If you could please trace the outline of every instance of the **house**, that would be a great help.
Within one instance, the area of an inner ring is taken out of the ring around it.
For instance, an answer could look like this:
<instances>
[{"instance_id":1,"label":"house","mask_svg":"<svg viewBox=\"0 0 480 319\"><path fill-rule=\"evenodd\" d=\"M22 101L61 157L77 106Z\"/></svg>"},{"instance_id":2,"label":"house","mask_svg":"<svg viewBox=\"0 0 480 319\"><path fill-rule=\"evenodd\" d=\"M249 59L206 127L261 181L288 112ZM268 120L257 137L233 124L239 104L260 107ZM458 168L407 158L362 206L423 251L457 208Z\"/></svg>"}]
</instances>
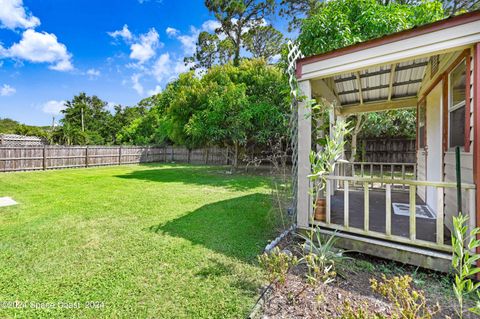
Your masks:
<instances>
[{"instance_id":1,"label":"house","mask_svg":"<svg viewBox=\"0 0 480 319\"><path fill-rule=\"evenodd\" d=\"M359 170L358 165L350 164L339 165L334 174L327 177L326 198L326 216L324 220L313 220L314 199L309 194L310 184L308 176L310 172L309 152L317 146L312 145L312 132L317 132L316 121L312 119L309 104L306 100L299 102L296 115L298 128L296 196L297 226L302 229L319 226L322 232L329 234L337 230L341 245L346 248L432 269L447 270L451 262L450 233L452 229L452 217L458 213L457 202L455 148L460 147L461 196L462 212L470 216L470 227L480 226L480 192L476 190L480 185L480 12L472 12L319 55L296 59L296 76L299 88L307 98L326 100L336 106L330 115L330 122L345 118L353 114L407 108L417 108L417 155L414 167L376 163L362 164L361 171L370 171L369 176L346 173L353 171L344 167L350 165Z\"/></svg>"}]
</instances>

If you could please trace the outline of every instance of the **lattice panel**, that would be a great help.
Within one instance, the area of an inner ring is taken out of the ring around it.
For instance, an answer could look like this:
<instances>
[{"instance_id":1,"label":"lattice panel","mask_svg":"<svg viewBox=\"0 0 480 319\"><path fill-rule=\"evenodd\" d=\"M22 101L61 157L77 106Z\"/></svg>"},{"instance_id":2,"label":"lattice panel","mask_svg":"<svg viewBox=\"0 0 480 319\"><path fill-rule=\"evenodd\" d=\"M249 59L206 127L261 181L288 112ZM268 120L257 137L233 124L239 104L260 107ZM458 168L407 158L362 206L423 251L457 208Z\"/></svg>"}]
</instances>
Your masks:
<instances>
[{"instance_id":1,"label":"lattice panel","mask_svg":"<svg viewBox=\"0 0 480 319\"><path fill-rule=\"evenodd\" d=\"M291 97L291 113L289 122L292 154L292 206L293 214L296 214L297 200L297 193L298 155L297 151L298 149L298 102L297 98L298 94L298 85L296 77L296 60L303 57L303 56L297 45L289 40L288 44L289 52L287 57L288 63L287 71L289 78L289 84L291 89L290 93Z\"/></svg>"}]
</instances>

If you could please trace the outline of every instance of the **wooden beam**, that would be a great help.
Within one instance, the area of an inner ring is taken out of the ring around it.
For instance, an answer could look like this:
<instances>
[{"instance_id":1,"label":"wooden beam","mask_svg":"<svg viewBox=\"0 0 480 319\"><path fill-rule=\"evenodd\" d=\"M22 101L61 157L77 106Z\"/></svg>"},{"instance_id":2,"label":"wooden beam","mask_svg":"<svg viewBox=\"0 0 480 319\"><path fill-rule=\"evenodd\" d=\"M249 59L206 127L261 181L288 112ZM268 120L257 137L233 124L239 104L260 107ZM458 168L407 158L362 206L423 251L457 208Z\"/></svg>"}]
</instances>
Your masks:
<instances>
[{"instance_id":1,"label":"wooden beam","mask_svg":"<svg viewBox=\"0 0 480 319\"><path fill-rule=\"evenodd\" d=\"M392 96L393 92L393 86L395 78L396 66L396 64L392 64L391 67L390 77L389 81L388 101L391 101Z\"/></svg>"},{"instance_id":2,"label":"wooden beam","mask_svg":"<svg viewBox=\"0 0 480 319\"><path fill-rule=\"evenodd\" d=\"M361 104L354 105L350 106L347 106L339 108L339 113L345 116L353 114L362 113L375 112L396 109L415 108L417 104L417 99L415 96L414 98L398 99L400 100L383 101Z\"/></svg>"},{"instance_id":3,"label":"wooden beam","mask_svg":"<svg viewBox=\"0 0 480 319\"><path fill-rule=\"evenodd\" d=\"M362 86L360 78L360 73L358 72L356 72L356 80L358 88L359 100L361 105L363 105L363 97Z\"/></svg>"}]
</instances>

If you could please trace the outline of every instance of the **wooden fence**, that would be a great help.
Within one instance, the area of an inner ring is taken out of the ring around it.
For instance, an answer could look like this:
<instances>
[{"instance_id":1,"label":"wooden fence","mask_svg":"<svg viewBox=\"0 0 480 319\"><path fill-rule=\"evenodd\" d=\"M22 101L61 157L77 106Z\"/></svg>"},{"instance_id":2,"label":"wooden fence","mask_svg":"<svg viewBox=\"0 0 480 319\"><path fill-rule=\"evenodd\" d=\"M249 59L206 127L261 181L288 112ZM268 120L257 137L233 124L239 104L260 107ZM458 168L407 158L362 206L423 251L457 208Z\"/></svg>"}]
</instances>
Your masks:
<instances>
[{"instance_id":1,"label":"wooden fence","mask_svg":"<svg viewBox=\"0 0 480 319\"><path fill-rule=\"evenodd\" d=\"M189 151L188 149L181 147L142 147L120 146L34 146L32 147L0 147L0 172L6 172L40 170L113 165L131 164L155 162L174 162L200 164L221 165L229 164L228 153L225 149L215 148L198 149Z\"/></svg>"},{"instance_id":2,"label":"wooden fence","mask_svg":"<svg viewBox=\"0 0 480 319\"><path fill-rule=\"evenodd\" d=\"M362 162L372 162L395 163L412 163L416 162L416 143L415 139L394 139L390 138L388 139L371 139L359 140L357 144L357 161ZM350 158L350 152L347 147L346 154L347 158Z\"/></svg>"}]
</instances>

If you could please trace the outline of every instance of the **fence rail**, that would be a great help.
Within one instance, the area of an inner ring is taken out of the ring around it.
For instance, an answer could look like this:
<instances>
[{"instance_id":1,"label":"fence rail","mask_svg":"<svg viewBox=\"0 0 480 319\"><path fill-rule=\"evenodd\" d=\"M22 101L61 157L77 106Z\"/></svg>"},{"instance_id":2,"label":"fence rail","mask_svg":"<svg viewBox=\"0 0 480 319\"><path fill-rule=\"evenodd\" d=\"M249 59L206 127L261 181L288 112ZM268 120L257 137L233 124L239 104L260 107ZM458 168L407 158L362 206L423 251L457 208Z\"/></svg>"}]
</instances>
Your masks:
<instances>
[{"instance_id":1,"label":"fence rail","mask_svg":"<svg viewBox=\"0 0 480 319\"><path fill-rule=\"evenodd\" d=\"M100 166L145 163L154 162L175 162L199 164L224 165L229 164L228 150L219 148L210 148L191 150L181 147L175 147L171 146L163 147L110 146L42 146L20 147L10 147L0 147L0 172L7 172L41 170L71 168Z\"/></svg>"},{"instance_id":2,"label":"fence rail","mask_svg":"<svg viewBox=\"0 0 480 319\"><path fill-rule=\"evenodd\" d=\"M444 189L457 187L457 183L410 180L406 180L358 177L338 176L328 176L326 187L326 216L325 221L314 221L314 224L334 229L353 233L371 237L390 240L396 242L429 248L448 252L452 252L452 247L444 242L444 207L443 203L444 197ZM417 239L416 218L416 188L420 186L433 187L436 189L437 193L436 231L436 238L434 242ZM409 228L408 237L405 237L392 234L392 185L402 184L409 189L409 198L408 202L409 208ZM373 183L381 184L385 185L385 232L372 231L369 227L370 223L370 211L369 192L372 187ZM350 224L350 214L359 212L358 208L354 211L350 211L349 198L350 184L356 184L357 183L363 184L364 204L363 228L353 227ZM344 201L343 224L332 223L331 198L334 191L334 183L339 182L343 183ZM470 215L475 213L475 185L471 184L463 183L461 185L462 190L466 192Z\"/></svg>"}]
</instances>

